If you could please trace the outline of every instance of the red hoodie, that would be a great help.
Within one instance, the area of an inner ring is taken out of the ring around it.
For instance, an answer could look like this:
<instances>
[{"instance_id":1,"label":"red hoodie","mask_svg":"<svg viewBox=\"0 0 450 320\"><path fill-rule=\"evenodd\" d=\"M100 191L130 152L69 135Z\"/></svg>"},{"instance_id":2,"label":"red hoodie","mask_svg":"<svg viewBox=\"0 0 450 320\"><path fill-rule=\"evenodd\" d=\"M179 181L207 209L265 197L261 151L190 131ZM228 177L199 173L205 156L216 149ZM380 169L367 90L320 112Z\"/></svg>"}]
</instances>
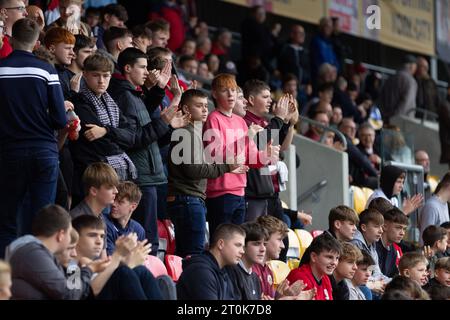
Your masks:
<instances>
[{"instance_id":1,"label":"red hoodie","mask_svg":"<svg viewBox=\"0 0 450 320\"><path fill-rule=\"evenodd\" d=\"M302 280L306 286L305 290L309 290L313 288L317 288L317 293L313 300L333 300L331 283L329 277L326 275L324 275L319 284L312 272L310 264L304 264L298 268L291 271L286 279L292 284L298 280Z\"/></svg>"}]
</instances>

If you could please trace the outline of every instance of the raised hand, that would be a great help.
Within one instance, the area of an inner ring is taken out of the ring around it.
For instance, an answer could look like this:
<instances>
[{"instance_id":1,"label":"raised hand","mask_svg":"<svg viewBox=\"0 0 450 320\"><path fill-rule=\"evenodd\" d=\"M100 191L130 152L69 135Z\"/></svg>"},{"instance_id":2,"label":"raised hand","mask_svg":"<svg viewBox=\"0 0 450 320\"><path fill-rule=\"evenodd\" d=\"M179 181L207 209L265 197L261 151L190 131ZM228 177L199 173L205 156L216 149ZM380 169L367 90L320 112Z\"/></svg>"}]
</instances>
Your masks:
<instances>
[{"instance_id":1,"label":"raised hand","mask_svg":"<svg viewBox=\"0 0 450 320\"><path fill-rule=\"evenodd\" d=\"M158 82L158 86L163 89L166 87L170 79L171 75L172 65L167 61L165 65L161 71L160 76Z\"/></svg>"},{"instance_id":2,"label":"raised hand","mask_svg":"<svg viewBox=\"0 0 450 320\"><path fill-rule=\"evenodd\" d=\"M150 71L146 79L144 84L147 89L151 89L153 87L158 83L160 75L160 71L155 69L154 69Z\"/></svg>"},{"instance_id":3,"label":"raised hand","mask_svg":"<svg viewBox=\"0 0 450 320\"><path fill-rule=\"evenodd\" d=\"M191 115L189 114L184 114L180 111L176 111L175 115L170 122L170 125L175 129L184 127L189 124L191 117Z\"/></svg>"},{"instance_id":4,"label":"raised hand","mask_svg":"<svg viewBox=\"0 0 450 320\"><path fill-rule=\"evenodd\" d=\"M179 83L178 79L176 75L172 75L170 79L170 91L172 92L173 96L173 98L171 104L173 104L178 106L181 100L181 95L182 97L183 90Z\"/></svg>"},{"instance_id":5,"label":"raised hand","mask_svg":"<svg viewBox=\"0 0 450 320\"><path fill-rule=\"evenodd\" d=\"M284 121L286 118L288 114L289 104L289 96L288 94L284 94L279 100L275 106L274 107L272 113Z\"/></svg>"},{"instance_id":6,"label":"raised hand","mask_svg":"<svg viewBox=\"0 0 450 320\"><path fill-rule=\"evenodd\" d=\"M272 140L267 144L266 151L267 156L270 160L270 162L275 163L279 160L279 158L280 146L274 146L272 145L273 141Z\"/></svg>"},{"instance_id":7,"label":"raised hand","mask_svg":"<svg viewBox=\"0 0 450 320\"><path fill-rule=\"evenodd\" d=\"M412 197L408 198L405 198L403 201L403 212L407 215L411 214L413 212L417 209L422 206L424 197L423 196L422 194L417 194Z\"/></svg>"},{"instance_id":8,"label":"raised hand","mask_svg":"<svg viewBox=\"0 0 450 320\"><path fill-rule=\"evenodd\" d=\"M80 87L82 75L82 73L80 72L72 77L70 81L70 86L71 90L75 92L79 92L80 91Z\"/></svg>"},{"instance_id":9,"label":"raised hand","mask_svg":"<svg viewBox=\"0 0 450 320\"><path fill-rule=\"evenodd\" d=\"M167 124L170 124L171 121L175 116L178 110L178 106L176 105L170 105L170 106L161 110L160 116L163 121Z\"/></svg>"},{"instance_id":10,"label":"raised hand","mask_svg":"<svg viewBox=\"0 0 450 320\"><path fill-rule=\"evenodd\" d=\"M264 128L260 126L253 123L249 126L248 131L248 136L251 140L260 132L264 130Z\"/></svg>"}]
</instances>

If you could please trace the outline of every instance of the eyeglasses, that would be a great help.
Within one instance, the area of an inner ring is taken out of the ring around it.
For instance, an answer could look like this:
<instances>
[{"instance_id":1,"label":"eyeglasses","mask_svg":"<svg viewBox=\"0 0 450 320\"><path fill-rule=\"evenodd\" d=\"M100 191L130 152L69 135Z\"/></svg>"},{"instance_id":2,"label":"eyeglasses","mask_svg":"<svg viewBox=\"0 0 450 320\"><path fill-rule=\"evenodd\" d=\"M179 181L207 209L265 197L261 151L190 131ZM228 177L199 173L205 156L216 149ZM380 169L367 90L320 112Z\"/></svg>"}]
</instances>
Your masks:
<instances>
[{"instance_id":1,"label":"eyeglasses","mask_svg":"<svg viewBox=\"0 0 450 320\"><path fill-rule=\"evenodd\" d=\"M22 12L26 11L26 7L24 6L20 6L16 7L12 7L6 8L3 9L12 10L18 10Z\"/></svg>"}]
</instances>

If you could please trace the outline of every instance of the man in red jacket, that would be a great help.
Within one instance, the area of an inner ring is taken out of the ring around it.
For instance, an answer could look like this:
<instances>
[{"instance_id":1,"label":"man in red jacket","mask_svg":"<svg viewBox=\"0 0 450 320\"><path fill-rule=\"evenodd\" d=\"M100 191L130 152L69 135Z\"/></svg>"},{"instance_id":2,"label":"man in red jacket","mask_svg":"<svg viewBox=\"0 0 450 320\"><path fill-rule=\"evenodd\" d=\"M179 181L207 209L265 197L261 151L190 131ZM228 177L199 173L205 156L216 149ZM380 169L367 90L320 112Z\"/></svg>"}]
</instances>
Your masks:
<instances>
[{"instance_id":1,"label":"man in red jacket","mask_svg":"<svg viewBox=\"0 0 450 320\"><path fill-rule=\"evenodd\" d=\"M0 33L3 38L3 45L0 49L0 59L6 57L13 51L12 47L10 43L10 39L12 31L12 27L17 20L24 18L28 15L24 2L20 0L0 0L0 17L4 17L4 29L3 34Z\"/></svg>"}]
</instances>

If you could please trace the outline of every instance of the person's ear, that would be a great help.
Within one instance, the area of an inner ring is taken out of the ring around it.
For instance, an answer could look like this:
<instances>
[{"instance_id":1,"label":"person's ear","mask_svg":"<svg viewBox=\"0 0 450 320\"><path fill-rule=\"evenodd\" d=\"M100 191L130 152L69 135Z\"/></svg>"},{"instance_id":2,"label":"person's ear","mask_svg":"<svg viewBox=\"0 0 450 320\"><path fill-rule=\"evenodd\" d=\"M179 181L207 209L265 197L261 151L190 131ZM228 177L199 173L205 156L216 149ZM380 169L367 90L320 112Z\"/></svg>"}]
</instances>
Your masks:
<instances>
[{"instance_id":1,"label":"person's ear","mask_svg":"<svg viewBox=\"0 0 450 320\"><path fill-rule=\"evenodd\" d=\"M97 195L98 189L92 186L89 188L89 195L96 197L95 196Z\"/></svg>"},{"instance_id":2,"label":"person's ear","mask_svg":"<svg viewBox=\"0 0 450 320\"><path fill-rule=\"evenodd\" d=\"M253 106L255 98L254 95L249 95L249 97L247 99L248 102L248 106Z\"/></svg>"},{"instance_id":3,"label":"person's ear","mask_svg":"<svg viewBox=\"0 0 450 320\"><path fill-rule=\"evenodd\" d=\"M409 278L410 276L410 270L409 269L405 269L404 268L403 273L402 275Z\"/></svg>"},{"instance_id":4,"label":"person's ear","mask_svg":"<svg viewBox=\"0 0 450 320\"><path fill-rule=\"evenodd\" d=\"M225 243L223 239L219 239L217 243L217 247L220 251L221 250L224 248L225 244Z\"/></svg>"},{"instance_id":5,"label":"person's ear","mask_svg":"<svg viewBox=\"0 0 450 320\"><path fill-rule=\"evenodd\" d=\"M318 262L317 261L318 255L314 252L313 251L310 255L310 261L314 263Z\"/></svg>"},{"instance_id":6,"label":"person's ear","mask_svg":"<svg viewBox=\"0 0 450 320\"><path fill-rule=\"evenodd\" d=\"M62 241L64 238L66 231L62 229L63 230L60 230L58 231L56 236L57 242L62 242Z\"/></svg>"},{"instance_id":7,"label":"person's ear","mask_svg":"<svg viewBox=\"0 0 450 320\"><path fill-rule=\"evenodd\" d=\"M337 220L334 222L334 229L336 230L340 230L342 223L341 225L341 221Z\"/></svg>"},{"instance_id":8,"label":"person's ear","mask_svg":"<svg viewBox=\"0 0 450 320\"><path fill-rule=\"evenodd\" d=\"M137 208L138 204L139 203L134 202L132 204L131 202L130 209L131 207L131 212L132 212Z\"/></svg>"},{"instance_id":9,"label":"person's ear","mask_svg":"<svg viewBox=\"0 0 450 320\"><path fill-rule=\"evenodd\" d=\"M181 108L184 114L190 114L189 109L190 108L186 105L183 105Z\"/></svg>"},{"instance_id":10,"label":"person's ear","mask_svg":"<svg viewBox=\"0 0 450 320\"><path fill-rule=\"evenodd\" d=\"M48 51L53 54L55 53L56 47L54 44L52 44L48 47Z\"/></svg>"},{"instance_id":11,"label":"person's ear","mask_svg":"<svg viewBox=\"0 0 450 320\"><path fill-rule=\"evenodd\" d=\"M361 224L360 227L362 232L366 232L367 231L367 227L366 224Z\"/></svg>"},{"instance_id":12,"label":"person's ear","mask_svg":"<svg viewBox=\"0 0 450 320\"><path fill-rule=\"evenodd\" d=\"M215 90L211 90L211 94L213 98L217 100L217 96Z\"/></svg>"},{"instance_id":13,"label":"person's ear","mask_svg":"<svg viewBox=\"0 0 450 320\"><path fill-rule=\"evenodd\" d=\"M128 64L124 66L124 72L127 73L131 73L131 67L132 69L131 65Z\"/></svg>"}]
</instances>

